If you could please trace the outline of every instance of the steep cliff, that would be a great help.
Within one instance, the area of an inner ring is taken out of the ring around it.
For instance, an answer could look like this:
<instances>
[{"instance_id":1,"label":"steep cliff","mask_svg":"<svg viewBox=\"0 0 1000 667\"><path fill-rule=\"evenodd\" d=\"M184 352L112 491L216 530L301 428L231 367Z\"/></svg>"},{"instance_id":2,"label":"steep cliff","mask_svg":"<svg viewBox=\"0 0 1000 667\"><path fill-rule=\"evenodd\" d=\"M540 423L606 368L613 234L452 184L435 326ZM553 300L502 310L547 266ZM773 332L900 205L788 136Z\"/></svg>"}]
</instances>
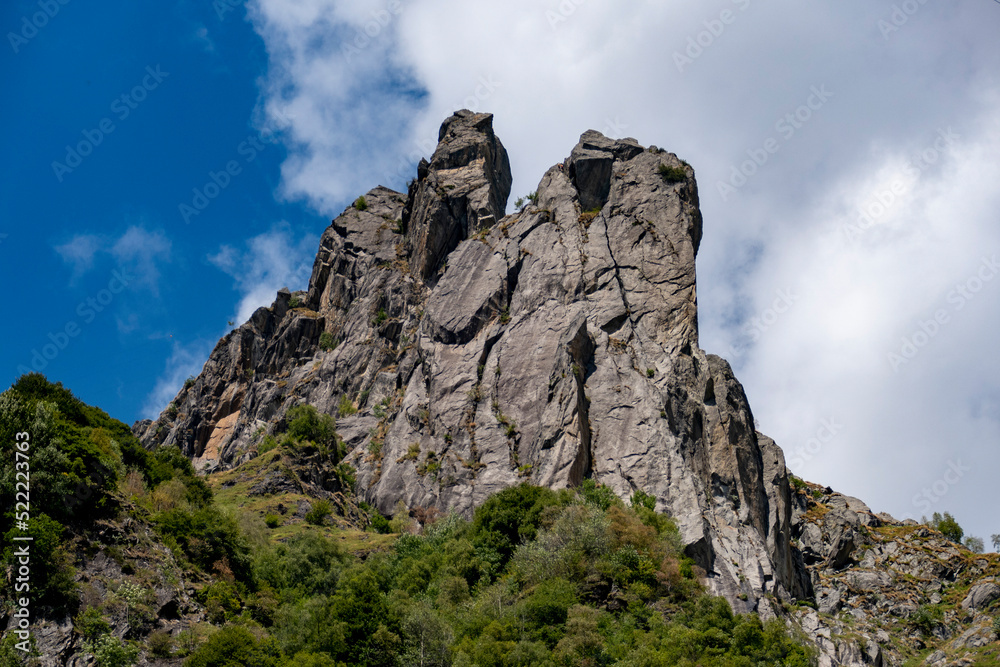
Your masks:
<instances>
[{"instance_id":1,"label":"steep cliff","mask_svg":"<svg viewBox=\"0 0 1000 667\"><path fill-rule=\"evenodd\" d=\"M335 416L357 474L357 494L387 513L398 503L468 513L491 493L524 480L558 489L591 478L625 498L640 489L657 497L658 508L677 517L688 551L706 571L711 587L743 611L770 605L764 594L808 596L811 586L790 543L789 487L780 449L757 436L745 394L726 362L698 348L695 260L702 229L693 170L671 153L587 131L565 161L549 169L524 209L504 216L511 179L506 151L492 129L492 115L460 111L445 121L431 161L422 161L407 194L378 187L357 200L323 234L307 294L280 292L275 302L221 340L195 383L181 391L172 407L141 433L146 444L177 444L203 468L229 468L252 457L261 435L281 428L287 409L305 402Z\"/></svg>"}]
</instances>

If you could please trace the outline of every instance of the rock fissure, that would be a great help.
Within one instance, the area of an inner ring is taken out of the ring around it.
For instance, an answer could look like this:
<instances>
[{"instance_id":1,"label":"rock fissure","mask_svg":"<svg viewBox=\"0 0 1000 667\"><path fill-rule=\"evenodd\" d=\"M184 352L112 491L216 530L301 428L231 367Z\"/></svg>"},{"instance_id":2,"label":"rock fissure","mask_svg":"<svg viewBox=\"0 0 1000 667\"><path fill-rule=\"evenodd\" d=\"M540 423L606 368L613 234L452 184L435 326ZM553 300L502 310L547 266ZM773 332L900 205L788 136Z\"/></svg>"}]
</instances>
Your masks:
<instances>
[{"instance_id":1,"label":"rock fissure","mask_svg":"<svg viewBox=\"0 0 1000 667\"><path fill-rule=\"evenodd\" d=\"M356 472L358 497L389 514L397 504L469 514L492 493L526 480L556 489L580 484L589 477L625 499L642 489L676 519L686 551L704 571L704 584L729 600L735 610L766 613L783 600L816 598L823 608L838 608L888 586L872 574L875 560L925 576L945 577L961 568L937 566L917 551L884 555L861 550L862 536L883 521L850 502L826 511L791 489L781 449L755 428L748 400L728 364L698 348L695 258L702 234L697 189L691 170L673 154L586 131L565 162L545 172L534 202L515 214L503 215L512 180L506 150L493 132L491 115L461 111L444 122L435 154L421 163L405 194L379 187L365 193L365 211L350 205L323 233L307 292L283 292L217 344L199 377L158 420L135 425L146 447L175 443L204 470L233 468L257 456L260 435L281 435L289 408L306 402L333 416ZM843 664L849 642L829 639L830 665ZM685 180L665 186L659 165L685 170ZM993 604L993 589L983 588L969 605ZM831 621L817 618L812 635L828 632ZM350 400L358 413L338 415L343 401ZM938 560L951 562L957 557L943 551ZM388 230L397 219L399 235Z\"/></svg>"}]
</instances>

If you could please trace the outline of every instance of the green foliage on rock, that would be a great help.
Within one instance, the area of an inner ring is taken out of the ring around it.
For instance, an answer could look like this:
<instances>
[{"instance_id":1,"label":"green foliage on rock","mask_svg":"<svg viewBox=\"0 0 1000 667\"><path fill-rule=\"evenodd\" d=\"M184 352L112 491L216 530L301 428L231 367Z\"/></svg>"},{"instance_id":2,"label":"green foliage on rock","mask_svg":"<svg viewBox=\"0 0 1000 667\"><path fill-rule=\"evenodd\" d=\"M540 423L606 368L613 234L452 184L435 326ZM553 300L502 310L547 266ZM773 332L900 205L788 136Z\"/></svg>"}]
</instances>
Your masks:
<instances>
[{"instance_id":1,"label":"green foliage on rock","mask_svg":"<svg viewBox=\"0 0 1000 667\"><path fill-rule=\"evenodd\" d=\"M332 509L328 500L321 499L314 502L310 510L305 515L305 520L309 523L315 525L323 525L326 519L331 513Z\"/></svg>"},{"instance_id":2,"label":"green foliage on rock","mask_svg":"<svg viewBox=\"0 0 1000 667\"><path fill-rule=\"evenodd\" d=\"M305 404L293 407L286 413L286 420L288 424L287 431L288 435L296 439L309 441L319 444L329 444L335 437L335 421L330 415L322 414L313 406Z\"/></svg>"},{"instance_id":3,"label":"green foliage on rock","mask_svg":"<svg viewBox=\"0 0 1000 667\"><path fill-rule=\"evenodd\" d=\"M949 512L939 513L935 512L933 515L929 525L939 531L948 539L958 544L962 544L962 540L964 531L953 516Z\"/></svg>"},{"instance_id":4,"label":"green foliage on rock","mask_svg":"<svg viewBox=\"0 0 1000 667\"><path fill-rule=\"evenodd\" d=\"M661 163L658 167L657 171L663 181L668 184L672 184L686 180L687 176L686 170L682 167L672 167Z\"/></svg>"},{"instance_id":5,"label":"green foliage on rock","mask_svg":"<svg viewBox=\"0 0 1000 667\"><path fill-rule=\"evenodd\" d=\"M281 653L274 639L267 637L259 638L247 628L240 626L227 626L213 635L193 653L184 663L186 667L280 667L282 663Z\"/></svg>"},{"instance_id":6,"label":"green foliage on rock","mask_svg":"<svg viewBox=\"0 0 1000 667\"><path fill-rule=\"evenodd\" d=\"M130 667L136 663L139 655L139 646L121 640L109 634L104 634L93 642L85 642L83 647L86 652L94 655L94 667Z\"/></svg>"},{"instance_id":7,"label":"green foliage on rock","mask_svg":"<svg viewBox=\"0 0 1000 667\"><path fill-rule=\"evenodd\" d=\"M320 336L319 343L320 348L324 351L333 351L336 347L337 343L332 334L329 332L324 331Z\"/></svg>"},{"instance_id":8,"label":"green foliage on rock","mask_svg":"<svg viewBox=\"0 0 1000 667\"><path fill-rule=\"evenodd\" d=\"M212 504L194 511L177 508L158 514L155 518L164 541L178 550L194 565L205 571L225 576L230 575L243 582L251 582L251 567L250 548L235 519Z\"/></svg>"},{"instance_id":9,"label":"green foliage on rock","mask_svg":"<svg viewBox=\"0 0 1000 667\"><path fill-rule=\"evenodd\" d=\"M72 553L65 546L71 535L92 529L97 522L111 519L122 511L120 486L131 481L145 490L172 484L170 495L182 499L189 507L205 507L211 500L211 493L204 481L196 476L190 461L175 447L145 450L126 425L94 407L85 404L59 383L52 383L39 373L24 374L12 387L0 395L0 458L10 464L0 466L0 495L14 499L19 469L15 443L28 442L26 455L30 458L30 518L27 531L34 539L32 550L32 598L34 605L74 613L77 603ZM15 527L16 508L12 502L0 516L0 535L5 536L4 565L11 565L13 536L24 533ZM5 587L3 597L14 594ZM152 495L141 500L152 502Z\"/></svg>"}]
</instances>

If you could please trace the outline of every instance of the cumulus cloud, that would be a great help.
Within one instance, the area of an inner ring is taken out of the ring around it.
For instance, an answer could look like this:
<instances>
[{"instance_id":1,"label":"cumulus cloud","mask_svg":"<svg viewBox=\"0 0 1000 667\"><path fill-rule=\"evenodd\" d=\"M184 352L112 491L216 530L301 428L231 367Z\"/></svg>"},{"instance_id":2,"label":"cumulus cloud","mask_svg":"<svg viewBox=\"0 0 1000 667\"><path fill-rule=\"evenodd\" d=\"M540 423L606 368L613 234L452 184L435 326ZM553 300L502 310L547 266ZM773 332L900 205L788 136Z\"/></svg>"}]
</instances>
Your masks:
<instances>
[{"instance_id":1,"label":"cumulus cloud","mask_svg":"<svg viewBox=\"0 0 1000 667\"><path fill-rule=\"evenodd\" d=\"M85 233L76 235L67 243L56 246L55 250L65 262L72 267L71 283L93 270L97 256L104 255L113 259L116 267L125 270L128 275L135 276L131 285L144 287L155 296L159 296L160 265L171 261L172 242L162 230L151 231L141 226L131 226L119 237Z\"/></svg>"},{"instance_id":2,"label":"cumulus cloud","mask_svg":"<svg viewBox=\"0 0 1000 667\"><path fill-rule=\"evenodd\" d=\"M413 84L411 70L396 57L394 47L400 17L406 8L399 2L384 3L368 1L340 3L306 0L290 3L277 0L259 0L249 5L249 17L265 40L270 56L270 67L266 80L262 125L284 135L291 151L282 169L283 197L305 200L324 213L332 213L344 201L355 197L381 182L398 186L403 180L393 175L408 170L409 164L400 166L398 152L385 147L405 144L415 107L421 105L422 90Z\"/></svg>"},{"instance_id":3,"label":"cumulus cloud","mask_svg":"<svg viewBox=\"0 0 1000 667\"><path fill-rule=\"evenodd\" d=\"M996 3L924 4L900 26L892 22L892 2L849 2L821 5L729 0L700 4L514 0L492 5L454 0L386 2L337 3L332 0L256 0L250 13L271 54L262 103L266 118L282 126L290 153L283 170L284 193L332 213L378 182L401 188L416 159L431 152L440 122L457 107L493 111L496 130L511 154L515 196L531 191L546 168L566 156L581 132L590 128L667 148L690 162L697 171L706 230L698 265L702 347L732 359L762 427L786 449L795 472L853 494L897 515L952 511L974 535L997 532L986 509L1000 501L989 474L997 468L1000 404L995 346L1000 282L978 276L1000 246L996 156L1000 143L1000 53L995 48ZM933 489L958 462L968 467L959 484ZM890 354L907 352L906 339L918 350L893 368ZM978 286L979 290L959 308L955 290ZM928 325L942 309L948 321Z\"/></svg>"},{"instance_id":4,"label":"cumulus cloud","mask_svg":"<svg viewBox=\"0 0 1000 667\"><path fill-rule=\"evenodd\" d=\"M214 341L200 340L186 345L175 342L171 354L166 363L164 371L157 381L153 389L147 397L142 408L142 418L156 419L162 410L166 408L180 390L187 378L197 376L201 371L214 345Z\"/></svg>"},{"instance_id":5,"label":"cumulus cloud","mask_svg":"<svg viewBox=\"0 0 1000 667\"><path fill-rule=\"evenodd\" d=\"M270 231L247 240L244 248L240 249L227 245L222 246L217 253L208 258L212 264L234 278L236 287L241 297L232 321L238 325L246 321L257 308L270 305L274 300L278 290L284 287L294 290L307 288L319 239L312 235L296 238L289 225L282 223L275 225Z\"/></svg>"},{"instance_id":6,"label":"cumulus cloud","mask_svg":"<svg viewBox=\"0 0 1000 667\"><path fill-rule=\"evenodd\" d=\"M78 234L66 243L59 245L54 248L56 252L72 269L71 281L75 281L90 270L93 266L94 258L103 245L100 237L90 234Z\"/></svg>"}]
</instances>

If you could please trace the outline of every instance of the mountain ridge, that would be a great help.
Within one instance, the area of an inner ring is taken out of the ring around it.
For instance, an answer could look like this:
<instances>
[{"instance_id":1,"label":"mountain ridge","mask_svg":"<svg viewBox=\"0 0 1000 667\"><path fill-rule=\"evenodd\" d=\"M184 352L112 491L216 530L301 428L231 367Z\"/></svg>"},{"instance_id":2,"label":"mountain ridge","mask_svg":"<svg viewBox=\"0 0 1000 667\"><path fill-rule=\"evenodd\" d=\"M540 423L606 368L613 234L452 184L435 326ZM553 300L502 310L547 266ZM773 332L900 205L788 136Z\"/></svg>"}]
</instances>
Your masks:
<instances>
[{"instance_id":1,"label":"mountain ridge","mask_svg":"<svg viewBox=\"0 0 1000 667\"><path fill-rule=\"evenodd\" d=\"M305 403L335 417L344 452L335 465L351 467L358 497L388 515L402 508L470 514L487 496L524 481L559 490L591 479L624 499L641 490L677 520L686 554L704 571L704 583L736 609L773 619L799 600L850 599L837 573L862 561L872 530L904 526L887 515L876 515L862 502L829 492L814 498L793 487L780 446L756 430L746 395L726 360L699 349L695 260L703 229L693 169L670 152L587 130L566 160L550 168L519 212L503 215L511 183L507 152L492 130L492 115L462 110L442 123L437 149L403 193L379 186L360 197L324 231L307 291L280 291L275 301L220 340L201 373L155 422L138 422L133 429L147 448L176 444L202 471L230 470L258 456L263 440L287 429L287 411ZM798 622L822 650L821 664L891 664L897 652L872 630L863 640L831 641L832 622L805 613ZM343 492L343 476L316 474L318 490Z\"/></svg>"}]
</instances>

